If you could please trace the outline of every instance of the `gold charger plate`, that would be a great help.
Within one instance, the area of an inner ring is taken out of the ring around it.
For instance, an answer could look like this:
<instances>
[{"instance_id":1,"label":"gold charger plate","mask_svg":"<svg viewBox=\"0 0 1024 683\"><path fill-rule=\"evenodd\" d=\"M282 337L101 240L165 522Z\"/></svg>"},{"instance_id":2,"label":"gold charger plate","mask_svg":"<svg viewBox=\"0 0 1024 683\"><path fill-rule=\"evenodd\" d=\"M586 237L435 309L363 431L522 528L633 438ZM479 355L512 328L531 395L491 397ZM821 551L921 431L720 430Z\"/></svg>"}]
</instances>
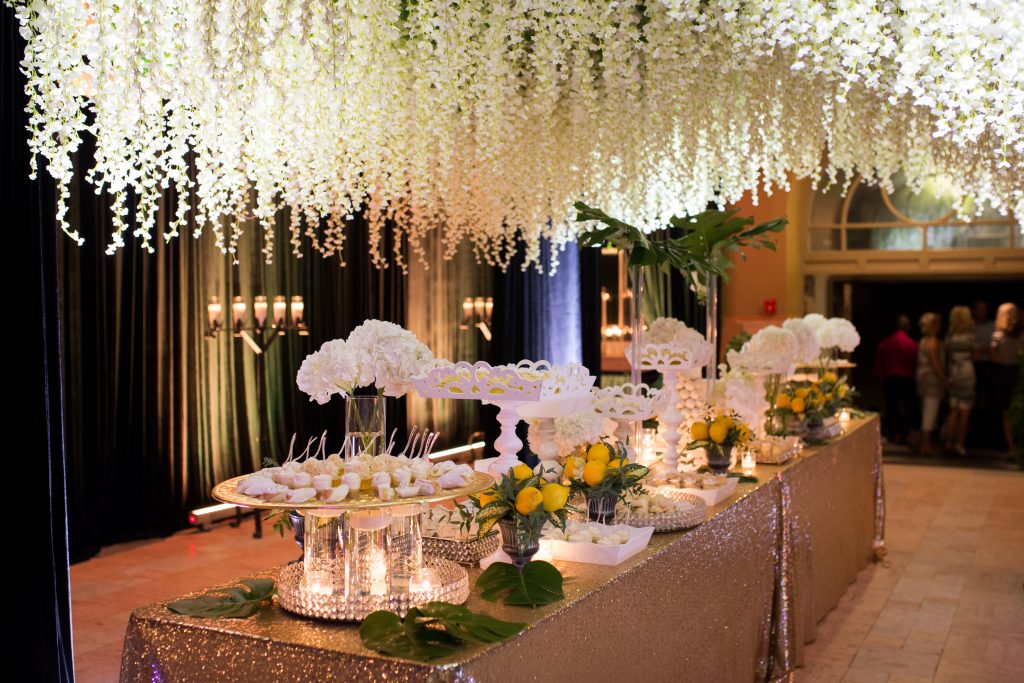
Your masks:
<instances>
[{"instance_id":1,"label":"gold charger plate","mask_svg":"<svg viewBox=\"0 0 1024 683\"><path fill-rule=\"evenodd\" d=\"M392 499L388 501L381 500L371 493L360 491L338 503L325 503L314 499L304 503L268 502L261 499L238 493L236 490L237 484L250 475L242 475L217 484L212 491L213 498L221 502L250 508L300 510L308 509L359 510L443 501L466 496L481 492L494 484L494 479L489 475L475 471L465 486L453 489L443 489L434 495Z\"/></svg>"}]
</instances>

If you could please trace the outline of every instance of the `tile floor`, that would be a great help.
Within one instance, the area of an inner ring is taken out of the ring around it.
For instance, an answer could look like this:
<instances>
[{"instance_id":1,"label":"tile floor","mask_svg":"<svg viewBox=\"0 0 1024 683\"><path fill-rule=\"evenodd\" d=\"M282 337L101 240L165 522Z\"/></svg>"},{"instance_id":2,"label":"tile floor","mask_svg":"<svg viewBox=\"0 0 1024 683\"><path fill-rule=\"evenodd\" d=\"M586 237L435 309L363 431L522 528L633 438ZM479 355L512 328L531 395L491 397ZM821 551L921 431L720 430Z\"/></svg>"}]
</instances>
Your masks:
<instances>
[{"instance_id":1,"label":"tile floor","mask_svg":"<svg viewBox=\"0 0 1024 683\"><path fill-rule=\"evenodd\" d=\"M123 640L130 613L135 607L205 588L271 566L280 565L299 556L299 549L287 536L283 540L268 524L264 524L264 537L258 540L252 538L253 522L249 517L239 528L232 528L225 523L208 532L186 531L173 536L148 542L127 544L105 549L98 557L71 566L73 636L76 680L80 683L111 683L118 680Z\"/></svg>"},{"instance_id":2,"label":"tile floor","mask_svg":"<svg viewBox=\"0 0 1024 683\"><path fill-rule=\"evenodd\" d=\"M863 571L838 605L818 626L816 641L807 647L804 664L797 674L797 683L840 681L855 683L882 683L1024 681L1024 473L896 465L886 465L888 566L874 565Z\"/></svg>"},{"instance_id":3,"label":"tile floor","mask_svg":"<svg viewBox=\"0 0 1024 683\"><path fill-rule=\"evenodd\" d=\"M818 626L817 641L807 646L803 667L797 671L796 683L838 681L882 683L1024 681L1024 473L897 465L887 465L889 566L875 565L863 571L839 604ZM263 540L251 539L252 521L239 528L219 527L208 533L186 532L164 539L113 548L86 562L74 565L71 570L76 677L80 683L117 680L122 641L130 611L135 607L228 580L254 570L283 563L297 556L297 547L268 528Z\"/></svg>"}]
</instances>

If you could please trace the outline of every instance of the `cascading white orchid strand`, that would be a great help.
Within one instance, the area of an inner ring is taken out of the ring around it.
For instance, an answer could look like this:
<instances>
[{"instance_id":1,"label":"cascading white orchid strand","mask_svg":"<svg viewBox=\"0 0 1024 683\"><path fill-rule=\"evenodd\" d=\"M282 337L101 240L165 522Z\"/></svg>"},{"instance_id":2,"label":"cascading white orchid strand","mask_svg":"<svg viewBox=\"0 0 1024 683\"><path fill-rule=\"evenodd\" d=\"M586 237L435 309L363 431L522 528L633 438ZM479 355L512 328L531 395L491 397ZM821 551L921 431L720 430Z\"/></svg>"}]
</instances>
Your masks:
<instances>
[{"instance_id":1,"label":"cascading white orchid strand","mask_svg":"<svg viewBox=\"0 0 1024 683\"><path fill-rule=\"evenodd\" d=\"M130 211L137 212L135 238L150 249L162 191L172 185L180 197L164 239L176 237L194 203L198 230L211 229L220 247L231 254L246 222L253 219L266 232L266 258L275 252L269 239L277 212L287 211L290 249L299 256L306 239L315 252L340 259L347 218L365 208L372 256L378 265L422 257L425 235L440 231L448 255L468 241L481 261L507 267L519 243L525 243L525 266L539 263L542 238L562 247L576 238L571 206L579 198L596 198L604 210L638 226L659 227L669 216L737 200L747 191L787 187L789 172L824 185L862 175L885 186L900 169L913 187L938 174L957 178L966 211L986 203L1024 215L1024 16L1016 0L658 0L640 4L585 0L461 0L302 2L298 0L36 0L16 6L28 44L23 66L28 78L31 150L43 157L59 188L58 221L73 238L81 239L65 218L73 155L85 133L96 137L95 162L86 177L113 197L114 229L110 249L123 246ZM384 231L396 231L395 253L384 254Z\"/></svg>"}]
</instances>

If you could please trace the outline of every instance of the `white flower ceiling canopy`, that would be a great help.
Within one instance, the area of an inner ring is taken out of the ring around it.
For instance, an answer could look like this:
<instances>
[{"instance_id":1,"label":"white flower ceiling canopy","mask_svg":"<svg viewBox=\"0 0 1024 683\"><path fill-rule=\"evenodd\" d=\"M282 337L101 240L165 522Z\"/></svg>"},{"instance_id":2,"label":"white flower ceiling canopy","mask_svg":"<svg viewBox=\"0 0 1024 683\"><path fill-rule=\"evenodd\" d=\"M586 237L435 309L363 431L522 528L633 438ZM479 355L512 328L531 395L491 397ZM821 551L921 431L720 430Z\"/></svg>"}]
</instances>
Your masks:
<instances>
[{"instance_id":1,"label":"white flower ceiling canopy","mask_svg":"<svg viewBox=\"0 0 1024 683\"><path fill-rule=\"evenodd\" d=\"M242 229L253 222L266 231L268 260L275 214L285 210L295 253L307 239L323 255L339 257L347 218L364 209L370 223L370 248L379 266L391 256L404 268L410 253L381 253L384 230L404 234L415 258L428 231L441 231L450 256L467 239L482 260L506 267L518 243L525 243L527 264L538 262L541 236L563 247L577 235L571 204L581 198L635 224L656 229L671 215L738 200L745 191L786 187L788 171L822 185L859 173L884 183L901 168L913 185L941 173L955 178L965 197L1024 215L1024 17L1019 0L648 0L644 3L603 0L116 0L36 0L17 7L28 46L23 66L29 78L32 147L58 182L60 223L75 240L80 237L64 218L74 153L85 133L96 136L95 164L83 173L114 200L111 251L123 246L130 210L138 215L135 234L147 249L156 238L156 211L163 189L173 185L181 196L165 238L175 237L193 211L199 230L213 230L221 247L232 253Z\"/></svg>"}]
</instances>

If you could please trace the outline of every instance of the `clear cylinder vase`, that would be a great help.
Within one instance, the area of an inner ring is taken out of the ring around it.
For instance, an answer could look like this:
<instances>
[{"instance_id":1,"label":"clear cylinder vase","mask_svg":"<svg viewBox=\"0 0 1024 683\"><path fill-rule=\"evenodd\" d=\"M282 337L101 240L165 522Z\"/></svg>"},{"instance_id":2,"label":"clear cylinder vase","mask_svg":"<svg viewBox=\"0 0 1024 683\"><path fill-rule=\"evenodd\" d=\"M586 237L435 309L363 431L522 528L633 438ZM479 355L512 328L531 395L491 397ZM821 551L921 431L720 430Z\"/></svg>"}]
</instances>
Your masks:
<instances>
[{"instance_id":1,"label":"clear cylinder vase","mask_svg":"<svg viewBox=\"0 0 1024 683\"><path fill-rule=\"evenodd\" d=\"M385 510L380 509L349 513L346 527L345 562L345 573L347 594L350 599L365 596L375 596L386 595L391 592L391 573L389 563L392 542L391 531L392 514Z\"/></svg>"},{"instance_id":2,"label":"clear cylinder vase","mask_svg":"<svg viewBox=\"0 0 1024 683\"><path fill-rule=\"evenodd\" d=\"M330 510L306 510L303 516L303 581L306 591L328 595L345 591L344 572L344 556L343 515L340 511Z\"/></svg>"},{"instance_id":3,"label":"clear cylinder vase","mask_svg":"<svg viewBox=\"0 0 1024 683\"><path fill-rule=\"evenodd\" d=\"M423 567L421 505L408 505L391 508L390 537L390 565L391 587L393 591L408 592L414 588Z\"/></svg>"},{"instance_id":4,"label":"clear cylinder vase","mask_svg":"<svg viewBox=\"0 0 1024 683\"><path fill-rule=\"evenodd\" d=\"M380 396L350 396L346 402L345 429L347 454L353 456L365 452L375 455L382 453L385 447L386 419L384 398Z\"/></svg>"}]
</instances>

